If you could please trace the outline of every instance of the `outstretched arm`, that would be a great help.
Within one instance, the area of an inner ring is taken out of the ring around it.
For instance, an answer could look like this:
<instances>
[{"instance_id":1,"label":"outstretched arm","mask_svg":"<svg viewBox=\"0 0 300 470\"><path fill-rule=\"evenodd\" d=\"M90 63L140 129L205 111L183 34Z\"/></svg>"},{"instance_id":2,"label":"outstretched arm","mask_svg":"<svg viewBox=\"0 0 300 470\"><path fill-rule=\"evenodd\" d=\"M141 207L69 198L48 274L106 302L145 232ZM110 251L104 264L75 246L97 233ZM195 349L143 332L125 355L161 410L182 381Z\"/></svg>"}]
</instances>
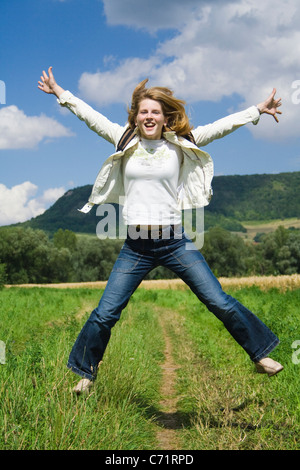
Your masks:
<instances>
[{"instance_id":1,"label":"outstretched arm","mask_svg":"<svg viewBox=\"0 0 300 470\"><path fill-rule=\"evenodd\" d=\"M65 90L56 83L52 70L52 65L48 70L48 75L44 70L41 77L41 81L38 81L38 88L48 94L53 94L59 98L59 97Z\"/></svg>"},{"instance_id":2,"label":"outstretched arm","mask_svg":"<svg viewBox=\"0 0 300 470\"><path fill-rule=\"evenodd\" d=\"M116 146L125 129L125 127L112 122L100 113L80 99L75 96L69 91L64 89L57 84L52 71L52 67L48 68L48 75L44 70L40 81L38 81L38 88L48 94L52 94L56 96L60 105L66 107L80 119L86 123L88 127L102 137Z\"/></svg>"},{"instance_id":3,"label":"outstretched arm","mask_svg":"<svg viewBox=\"0 0 300 470\"><path fill-rule=\"evenodd\" d=\"M279 122L277 117L276 114L283 114L278 109L279 106L281 106L281 98L277 99L275 99L276 89L274 88L272 92L267 99L263 102L257 105L258 110L259 108L260 114L261 114L265 113L273 116L276 122Z\"/></svg>"},{"instance_id":4,"label":"outstretched arm","mask_svg":"<svg viewBox=\"0 0 300 470\"><path fill-rule=\"evenodd\" d=\"M204 146L217 139L219 139L231 133L240 127L251 122L256 125L259 120L259 114L263 114L265 113L273 116L276 122L279 122L276 114L282 114L278 109L281 105L281 98L275 100L276 89L274 88L272 92L266 100L241 112L235 113L204 126L200 126L193 130L192 132L196 141L197 146Z\"/></svg>"}]
</instances>

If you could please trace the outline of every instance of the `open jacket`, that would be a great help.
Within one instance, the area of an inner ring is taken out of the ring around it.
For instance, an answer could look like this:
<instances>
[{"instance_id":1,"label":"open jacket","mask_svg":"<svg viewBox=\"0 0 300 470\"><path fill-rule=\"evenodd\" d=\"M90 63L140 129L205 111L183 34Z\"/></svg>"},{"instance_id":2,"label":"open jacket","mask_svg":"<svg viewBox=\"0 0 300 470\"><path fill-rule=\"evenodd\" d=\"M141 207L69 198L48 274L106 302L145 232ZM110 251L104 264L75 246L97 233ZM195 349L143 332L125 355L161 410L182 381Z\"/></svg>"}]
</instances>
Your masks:
<instances>
[{"instance_id":1,"label":"open jacket","mask_svg":"<svg viewBox=\"0 0 300 470\"><path fill-rule=\"evenodd\" d=\"M210 124L198 127L192 130L196 145L172 131L165 132L163 136L167 141L181 148L183 156L183 160L180 171L178 187L178 204L180 209L198 208L208 205L212 194L211 184L213 176L213 161L209 154L198 147L206 145L216 139L221 138L242 126L250 122L257 124L259 120L260 114L256 106L252 106L245 110L229 115ZM116 151L106 159L96 178L88 203L80 211L87 213L95 204L110 203L119 203L120 197L124 197L124 189L122 169L122 158L128 150L138 146L139 138L138 133L122 151ZM115 149L127 126L121 126L111 121L68 91L64 91L57 100L61 105L66 107L87 124L89 128L114 145Z\"/></svg>"}]
</instances>

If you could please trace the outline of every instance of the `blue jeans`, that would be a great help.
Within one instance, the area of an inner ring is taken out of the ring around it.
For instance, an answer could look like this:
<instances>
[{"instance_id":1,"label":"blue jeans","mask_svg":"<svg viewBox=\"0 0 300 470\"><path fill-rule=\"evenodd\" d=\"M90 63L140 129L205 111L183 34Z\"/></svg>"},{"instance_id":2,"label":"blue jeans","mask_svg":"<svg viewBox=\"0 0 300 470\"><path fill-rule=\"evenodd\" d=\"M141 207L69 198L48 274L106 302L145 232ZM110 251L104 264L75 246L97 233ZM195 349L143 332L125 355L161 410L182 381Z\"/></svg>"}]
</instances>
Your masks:
<instances>
[{"instance_id":1,"label":"blue jeans","mask_svg":"<svg viewBox=\"0 0 300 470\"><path fill-rule=\"evenodd\" d=\"M256 362L265 357L278 345L279 341L272 331L258 318L238 301L223 291L221 285L210 269L201 253L193 247L192 243L180 228L180 237L175 229L171 229L169 238L141 239L134 240L128 237L125 242L115 263L98 307L94 309L81 331L71 351L68 363L68 367L74 372L82 377L94 380L97 374L98 365L102 358L111 335L111 329L119 319L122 311L127 304L131 296L148 272L159 265L165 266L176 273L191 289L202 303L221 321L232 336L246 352L252 361Z\"/></svg>"}]
</instances>

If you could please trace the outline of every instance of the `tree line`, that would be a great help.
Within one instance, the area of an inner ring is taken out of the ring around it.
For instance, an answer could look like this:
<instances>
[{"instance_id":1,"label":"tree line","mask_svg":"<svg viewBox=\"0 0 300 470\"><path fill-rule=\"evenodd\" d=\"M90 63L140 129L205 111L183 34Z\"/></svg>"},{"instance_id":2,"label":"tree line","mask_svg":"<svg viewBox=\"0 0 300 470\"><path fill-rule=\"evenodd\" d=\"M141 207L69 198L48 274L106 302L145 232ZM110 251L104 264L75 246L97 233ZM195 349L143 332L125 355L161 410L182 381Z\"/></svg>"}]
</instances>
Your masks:
<instances>
[{"instance_id":1,"label":"tree line","mask_svg":"<svg viewBox=\"0 0 300 470\"><path fill-rule=\"evenodd\" d=\"M40 283L77 282L107 280L124 240L100 240L95 237L84 235L78 235L71 231L60 229L51 237L45 231L21 227L5 227L0 230L0 285L6 284ZM300 230L286 229L281 226L271 233L258 235L255 242L250 242L220 227L213 227L205 233L204 245L201 251L216 276L230 277L235 276L266 275L276 275L300 273ZM163 267L159 267L148 274L147 279L175 278L175 274Z\"/></svg>"}]
</instances>

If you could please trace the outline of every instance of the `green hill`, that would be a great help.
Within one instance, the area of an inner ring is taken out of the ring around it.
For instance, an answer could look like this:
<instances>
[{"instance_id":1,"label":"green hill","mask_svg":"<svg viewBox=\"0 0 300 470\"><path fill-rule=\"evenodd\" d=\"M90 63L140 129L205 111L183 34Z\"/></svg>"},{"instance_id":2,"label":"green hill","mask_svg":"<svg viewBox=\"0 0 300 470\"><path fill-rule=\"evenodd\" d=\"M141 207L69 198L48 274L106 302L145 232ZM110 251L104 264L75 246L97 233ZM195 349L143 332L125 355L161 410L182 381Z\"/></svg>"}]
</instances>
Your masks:
<instances>
[{"instance_id":1,"label":"green hill","mask_svg":"<svg viewBox=\"0 0 300 470\"><path fill-rule=\"evenodd\" d=\"M84 214L78 211L86 203L91 192L92 186L90 185L86 185L68 191L61 197L47 210L42 214L22 224L35 229L41 229L47 232L54 233L60 228L83 233L95 233L95 226L99 221L99 217L96 217L96 205L88 214Z\"/></svg>"},{"instance_id":2,"label":"green hill","mask_svg":"<svg viewBox=\"0 0 300 470\"><path fill-rule=\"evenodd\" d=\"M236 220L256 220L288 218L296 217L300 216L300 199L299 195L300 181L300 172L292 172L294 173L266 174L237 176L221 176L214 178L213 183L214 195L208 208L208 212L221 214L226 217L230 217Z\"/></svg>"},{"instance_id":3,"label":"green hill","mask_svg":"<svg viewBox=\"0 0 300 470\"><path fill-rule=\"evenodd\" d=\"M240 221L280 219L300 217L300 200L299 196L300 178L300 172L289 173L252 175L218 176L213 179L213 188L214 194L210 204L205 210L205 229L218 224L230 231L244 231ZM54 233L60 228L83 233L95 233L95 229L100 219L96 214L96 206L87 215L78 211L87 201L92 188L91 184L68 191L51 207L41 215L19 225L27 226L44 230L50 233Z\"/></svg>"}]
</instances>

